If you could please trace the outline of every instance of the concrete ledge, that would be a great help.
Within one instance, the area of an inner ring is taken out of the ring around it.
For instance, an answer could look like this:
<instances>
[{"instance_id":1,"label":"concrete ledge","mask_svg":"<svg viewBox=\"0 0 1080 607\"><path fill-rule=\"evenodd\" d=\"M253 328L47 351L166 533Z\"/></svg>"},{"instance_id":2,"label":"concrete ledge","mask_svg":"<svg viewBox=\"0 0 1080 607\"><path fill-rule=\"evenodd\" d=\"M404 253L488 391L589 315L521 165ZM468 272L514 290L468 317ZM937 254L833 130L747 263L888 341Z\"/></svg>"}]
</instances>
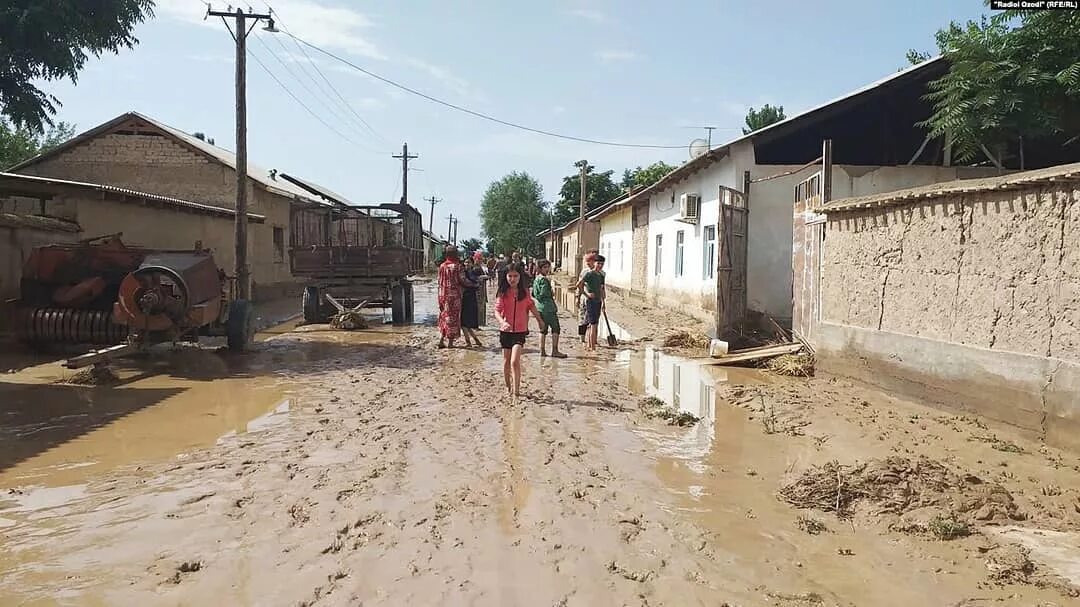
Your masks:
<instances>
[{"instance_id":1,"label":"concrete ledge","mask_svg":"<svg viewBox=\"0 0 1080 607\"><path fill-rule=\"evenodd\" d=\"M1080 365L1057 359L979 348L906 335L822 322L815 338L819 369L825 372L853 378L885 390L949 409L973 413L1015 426L1031 438L1040 439L1051 445L1080 451Z\"/></svg>"}]
</instances>

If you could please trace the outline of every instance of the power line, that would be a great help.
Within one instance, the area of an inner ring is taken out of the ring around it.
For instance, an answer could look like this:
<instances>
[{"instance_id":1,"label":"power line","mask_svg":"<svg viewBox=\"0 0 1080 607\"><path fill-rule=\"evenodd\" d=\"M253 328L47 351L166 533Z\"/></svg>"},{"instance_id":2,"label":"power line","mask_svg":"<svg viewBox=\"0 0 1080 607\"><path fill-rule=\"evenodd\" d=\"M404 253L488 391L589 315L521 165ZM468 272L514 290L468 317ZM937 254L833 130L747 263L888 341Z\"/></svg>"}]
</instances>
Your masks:
<instances>
[{"instance_id":1,"label":"power line","mask_svg":"<svg viewBox=\"0 0 1080 607\"><path fill-rule=\"evenodd\" d=\"M294 45L298 48L327 85L335 94L346 108L377 138L386 143L390 142L369 124L352 106L332 83L307 52L305 48L298 43L294 37L293 39ZM292 37L291 32L281 19L277 12L269 3L264 0L264 4L270 9L271 14L278 16L278 22L284 32ZM279 41L283 49L285 45Z\"/></svg>"},{"instance_id":2,"label":"power line","mask_svg":"<svg viewBox=\"0 0 1080 607\"><path fill-rule=\"evenodd\" d=\"M296 80L311 97L316 99L328 112L337 121L356 128L352 123L347 120L341 120L339 114L340 110L335 111L325 100L314 92L293 70L271 47L264 42L260 36L254 37L262 46L285 70L292 78ZM373 153L381 153L381 152L367 147ZM366 147L360 144L356 144L362 147Z\"/></svg>"},{"instance_id":3,"label":"power line","mask_svg":"<svg viewBox=\"0 0 1080 607\"><path fill-rule=\"evenodd\" d=\"M331 125L308 106L289 89L262 61L249 47L247 52L256 62L280 87L312 116L330 130L346 141L354 145L361 146L349 137Z\"/></svg>"},{"instance_id":4,"label":"power line","mask_svg":"<svg viewBox=\"0 0 1080 607\"><path fill-rule=\"evenodd\" d=\"M402 90L430 101L473 116L479 118L514 128L552 137L592 144L618 147L664 149L683 149L686 145L658 145L625 143L605 141L573 136L535 128L504 120L449 102L439 99L374 73L351 62L331 52L309 42L290 33L285 33L294 40L371 77Z\"/></svg>"}]
</instances>

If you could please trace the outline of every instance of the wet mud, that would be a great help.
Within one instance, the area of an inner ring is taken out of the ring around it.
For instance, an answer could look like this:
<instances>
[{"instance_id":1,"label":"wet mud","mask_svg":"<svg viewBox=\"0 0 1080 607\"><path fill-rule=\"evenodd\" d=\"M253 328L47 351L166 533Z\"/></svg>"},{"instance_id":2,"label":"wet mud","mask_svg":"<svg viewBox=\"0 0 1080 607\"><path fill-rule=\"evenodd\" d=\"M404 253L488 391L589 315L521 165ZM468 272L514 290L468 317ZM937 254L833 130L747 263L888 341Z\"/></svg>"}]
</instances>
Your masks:
<instances>
[{"instance_id":1,"label":"wet mud","mask_svg":"<svg viewBox=\"0 0 1080 607\"><path fill-rule=\"evenodd\" d=\"M507 399L496 348L435 350L433 327L375 327L359 332L283 328L266 333L255 353L241 357L191 350L118 368L120 384L109 388L68 387L53 365L28 366L0 381L0 429L5 447L0 484L0 604L143 605L218 604L241 605L846 605L1069 604L1077 572L1075 534L1080 528L1080 460L1020 439L1005 429L946 414L826 378L795 379L681 359L642 342L585 355L568 330L568 359L540 359L534 340L526 351L523 397ZM965 518L970 533L948 539L903 530L901 510L882 510L874 500L845 502L846 509L798 508L780 498L781 489L834 461L843 472L890 458L931 459L947 479L969 482L966 474L1007 490L1015 517ZM642 415L638 404L649 397L699 420L681 427ZM431 299L430 287L417 286L418 296Z\"/></svg>"}]
</instances>

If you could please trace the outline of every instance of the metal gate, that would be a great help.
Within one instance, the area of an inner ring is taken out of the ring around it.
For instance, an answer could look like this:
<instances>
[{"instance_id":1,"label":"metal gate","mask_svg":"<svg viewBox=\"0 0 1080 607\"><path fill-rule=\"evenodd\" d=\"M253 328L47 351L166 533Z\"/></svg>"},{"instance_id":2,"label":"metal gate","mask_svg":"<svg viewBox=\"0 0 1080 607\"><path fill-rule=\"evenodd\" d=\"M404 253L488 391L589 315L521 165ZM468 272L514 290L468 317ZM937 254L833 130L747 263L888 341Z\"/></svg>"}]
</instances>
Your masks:
<instances>
[{"instance_id":1,"label":"metal gate","mask_svg":"<svg viewBox=\"0 0 1080 607\"><path fill-rule=\"evenodd\" d=\"M729 334L734 327L745 319L747 307L747 257L748 207L746 198L742 192L723 186L719 186L719 218L717 228L718 252L716 318L716 335L721 338Z\"/></svg>"},{"instance_id":2,"label":"metal gate","mask_svg":"<svg viewBox=\"0 0 1080 607\"><path fill-rule=\"evenodd\" d=\"M792 332L811 349L816 326L820 319L820 301L821 257L824 234L825 216L818 212L822 204L822 171L818 171L794 187L792 268L793 272L793 303Z\"/></svg>"}]
</instances>

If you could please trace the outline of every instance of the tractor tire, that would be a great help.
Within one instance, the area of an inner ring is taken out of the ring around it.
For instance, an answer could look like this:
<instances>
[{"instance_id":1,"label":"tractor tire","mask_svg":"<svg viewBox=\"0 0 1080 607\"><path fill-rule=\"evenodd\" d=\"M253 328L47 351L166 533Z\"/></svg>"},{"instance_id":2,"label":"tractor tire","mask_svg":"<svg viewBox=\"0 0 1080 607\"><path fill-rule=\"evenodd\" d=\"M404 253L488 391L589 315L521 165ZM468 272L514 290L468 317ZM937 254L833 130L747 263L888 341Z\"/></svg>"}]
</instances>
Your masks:
<instances>
[{"instance_id":1,"label":"tractor tire","mask_svg":"<svg viewBox=\"0 0 1080 607\"><path fill-rule=\"evenodd\" d=\"M235 300L230 304L228 318L226 322L226 331L228 347L232 352L243 352L253 343L255 332L255 312L253 304L247 300Z\"/></svg>"},{"instance_id":2,"label":"tractor tire","mask_svg":"<svg viewBox=\"0 0 1080 607\"><path fill-rule=\"evenodd\" d=\"M321 295L318 287L306 287L302 296L302 304L303 318L306 324L314 324L324 322L325 318L320 315L320 305Z\"/></svg>"},{"instance_id":3,"label":"tractor tire","mask_svg":"<svg viewBox=\"0 0 1080 607\"><path fill-rule=\"evenodd\" d=\"M405 289L402 283L398 283L391 287L391 319L393 325L402 325L407 323L406 316L407 314L405 300Z\"/></svg>"}]
</instances>

